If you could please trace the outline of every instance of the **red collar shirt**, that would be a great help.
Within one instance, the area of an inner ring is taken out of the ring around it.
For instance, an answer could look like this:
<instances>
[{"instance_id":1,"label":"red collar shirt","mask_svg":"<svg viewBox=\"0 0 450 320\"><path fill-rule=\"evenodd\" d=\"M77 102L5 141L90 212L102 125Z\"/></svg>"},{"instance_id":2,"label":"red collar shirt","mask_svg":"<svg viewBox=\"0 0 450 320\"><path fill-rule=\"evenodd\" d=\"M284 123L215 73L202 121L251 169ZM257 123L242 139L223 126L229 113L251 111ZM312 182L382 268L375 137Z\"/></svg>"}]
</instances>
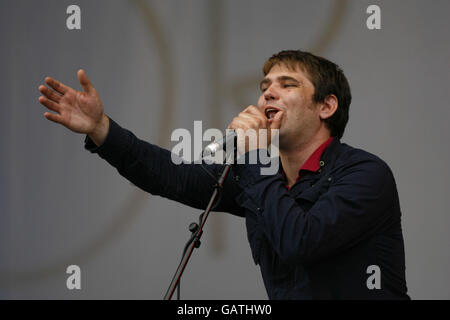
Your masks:
<instances>
[{"instance_id":1,"label":"red collar shirt","mask_svg":"<svg viewBox=\"0 0 450 320\"><path fill-rule=\"evenodd\" d=\"M302 178L305 173L305 171L315 172L319 172L320 168L324 165L323 161L321 161L322 154L331 143L333 141L333 137L330 137L330 138L317 148L305 162L299 170L298 175L296 181L298 181ZM287 179L286 178L286 176L283 170L281 169L282 174L283 178ZM289 191L290 188L286 182L286 187Z\"/></svg>"}]
</instances>

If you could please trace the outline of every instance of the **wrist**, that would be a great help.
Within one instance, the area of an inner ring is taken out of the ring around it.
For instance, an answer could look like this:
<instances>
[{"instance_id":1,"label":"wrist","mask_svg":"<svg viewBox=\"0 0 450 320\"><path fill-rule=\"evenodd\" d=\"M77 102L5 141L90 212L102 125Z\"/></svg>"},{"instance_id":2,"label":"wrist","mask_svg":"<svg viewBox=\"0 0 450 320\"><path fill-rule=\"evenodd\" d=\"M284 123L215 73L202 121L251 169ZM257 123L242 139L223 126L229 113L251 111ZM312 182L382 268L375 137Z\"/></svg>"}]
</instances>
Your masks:
<instances>
[{"instance_id":1,"label":"wrist","mask_svg":"<svg viewBox=\"0 0 450 320\"><path fill-rule=\"evenodd\" d=\"M102 118L92 132L88 134L88 135L95 144L99 147L102 145L106 138L109 131L109 118L103 112Z\"/></svg>"}]
</instances>

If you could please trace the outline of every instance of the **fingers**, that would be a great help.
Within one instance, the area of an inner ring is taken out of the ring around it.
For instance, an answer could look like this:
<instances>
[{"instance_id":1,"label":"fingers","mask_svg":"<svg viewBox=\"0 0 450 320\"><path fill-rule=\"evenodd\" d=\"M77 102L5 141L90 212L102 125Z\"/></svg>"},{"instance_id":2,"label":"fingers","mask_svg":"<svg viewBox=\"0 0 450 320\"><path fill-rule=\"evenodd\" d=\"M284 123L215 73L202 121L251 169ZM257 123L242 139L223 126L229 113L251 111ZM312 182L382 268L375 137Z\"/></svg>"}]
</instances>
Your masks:
<instances>
[{"instance_id":1,"label":"fingers","mask_svg":"<svg viewBox=\"0 0 450 320\"><path fill-rule=\"evenodd\" d=\"M71 88L54 79L50 77L46 77L45 80L46 84L47 84L56 91L63 95Z\"/></svg>"},{"instance_id":2,"label":"fingers","mask_svg":"<svg viewBox=\"0 0 450 320\"><path fill-rule=\"evenodd\" d=\"M256 116L253 114L246 113L242 112L244 113L239 114L238 118L248 123L248 127L251 127L255 129L259 129L266 128L267 126L267 118L264 117L264 118L257 116Z\"/></svg>"},{"instance_id":3,"label":"fingers","mask_svg":"<svg viewBox=\"0 0 450 320\"><path fill-rule=\"evenodd\" d=\"M47 98L53 101L58 103L60 101L62 96L54 91L43 85L39 86L39 91Z\"/></svg>"},{"instance_id":4,"label":"fingers","mask_svg":"<svg viewBox=\"0 0 450 320\"><path fill-rule=\"evenodd\" d=\"M49 112L45 112L44 115L47 119L56 123L58 123L62 124L63 120L61 116L57 114L54 114Z\"/></svg>"},{"instance_id":5,"label":"fingers","mask_svg":"<svg viewBox=\"0 0 450 320\"><path fill-rule=\"evenodd\" d=\"M238 116L233 119L233 125L239 125L244 128L251 128L258 129L267 128L268 123L268 119L266 117L263 112L256 107L251 105L241 112Z\"/></svg>"},{"instance_id":6,"label":"fingers","mask_svg":"<svg viewBox=\"0 0 450 320\"><path fill-rule=\"evenodd\" d=\"M61 108L58 103L55 102L43 96L39 97L39 102L46 107L51 110L56 112L60 113L61 109Z\"/></svg>"},{"instance_id":7,"label":"fingers","mask_svg":"<svg viewBox=\"0 0 450 320\"><path fill-rule=\"evenodd\" d=\"M78 79L85 92L88 93L92 92L94 89L93 85L92 84L87 76L86 72L84 70L80 69L77 73Z\"/></svg>"},{"instance_id":8,"label":"fingers","mask_svg":"<svg viewBox=\"0 0 450 320\"><path fill-rule=\"evenodd\" d=\"M258 108L258 107L251 105L248 107L243 111L241 112L251 114L258 117L259 118L263 119L267 119L264 114L265 113Z\"/></svg>"},{"instance_id":9,"label":"fingers","mask_svg":"<svg viewBox=\"0 0 450 320\"><path fill-rule=\"evenodd\" d=\"M271 129L280 129L281 123L282 118L284 113L283 111L278 111L280 112L277 112L271 123Z\"/></svg>"},{"instance_id":10,"label":"fingers","mask_svg":"<svg viewBox=\"0 0 450 320\"><path fill-rule=\"evenodd\" d=\"M239 129L248 130L250 127L247 121L242 119L242 118L237 117L233 119L233 120L227 128L228 129L235 129L233 130Z\"/></svg>"}]
</instances>

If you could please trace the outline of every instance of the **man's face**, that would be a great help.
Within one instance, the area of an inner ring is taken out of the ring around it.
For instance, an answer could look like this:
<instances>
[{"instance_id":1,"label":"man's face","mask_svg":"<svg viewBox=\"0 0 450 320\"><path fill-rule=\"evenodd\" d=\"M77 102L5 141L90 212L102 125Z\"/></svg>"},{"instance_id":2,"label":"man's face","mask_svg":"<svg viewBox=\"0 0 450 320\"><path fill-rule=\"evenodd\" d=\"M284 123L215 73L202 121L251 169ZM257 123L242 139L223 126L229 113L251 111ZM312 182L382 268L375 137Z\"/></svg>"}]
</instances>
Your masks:
<instances>
[{"instance_id":1,"label":"man's face","mask_svg":"<svg viewBox=\"0 0 450 320\"><path fill-rule=\"evenodd\" d=\"M308 141L316 132L320 125L320 119L317 105L313 102L314 86L303 71L299 68L292 70L288 68L283 64L275 64L260 84L262 93L258 101L258 106L266 115L270 120L278 110L284 111L281 121L279 141L280 143L280 150L287 150L300 145Z\"/></svg>"}]
</instances>

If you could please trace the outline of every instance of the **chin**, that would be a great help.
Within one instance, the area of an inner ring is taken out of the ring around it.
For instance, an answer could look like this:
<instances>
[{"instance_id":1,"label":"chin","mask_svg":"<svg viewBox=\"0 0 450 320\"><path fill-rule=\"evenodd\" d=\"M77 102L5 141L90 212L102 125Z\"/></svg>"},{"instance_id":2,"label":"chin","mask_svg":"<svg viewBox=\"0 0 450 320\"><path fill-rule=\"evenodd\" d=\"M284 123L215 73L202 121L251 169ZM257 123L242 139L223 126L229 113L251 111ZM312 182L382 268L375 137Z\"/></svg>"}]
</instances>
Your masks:
<instances>
[{"instance_id":1,"label":"chin","mask_svg":"<svg viewBox=\"0 0 450 320\"><path fill-rule=\"evenodd\" d=\"M287 140L284 136L282 132L280 130L279 135L278 146L279 150L286 149L286 148L289 144ZM272 142L273 144L273 141Z\"/></svg>"}]
</instances>

